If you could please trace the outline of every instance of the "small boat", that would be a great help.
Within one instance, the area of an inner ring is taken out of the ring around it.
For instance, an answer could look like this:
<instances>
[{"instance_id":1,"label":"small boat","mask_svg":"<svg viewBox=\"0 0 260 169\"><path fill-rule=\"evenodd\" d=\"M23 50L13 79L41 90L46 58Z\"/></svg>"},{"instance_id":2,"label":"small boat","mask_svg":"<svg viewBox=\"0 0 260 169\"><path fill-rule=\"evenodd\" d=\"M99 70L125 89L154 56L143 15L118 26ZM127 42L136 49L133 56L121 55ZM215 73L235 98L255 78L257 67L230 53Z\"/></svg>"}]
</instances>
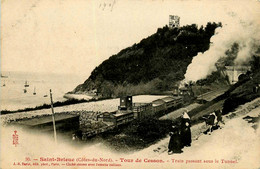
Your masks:
<instances>
[{"instance_id":1,"label":"small boat","mask_svg":"<svg viewBox=\"0 0 260 169\"><path fill-rule=\"evenodd\" d=\"M47 93L46 95L42 96L44 97L48 97Z\"/></svg>"},{"instance_id":2,"label":"small boat","mask_svg":"<svg viewBox=\"0 0 260 169\"><path fill-rule=\"evenodd\" d=\"M9 77L1 74L1 78L7 78Z\"/></svg>"},{"instance_id":3,"label":"small boat","mask_svg":"<svg viewBox=\"0 0 260 169\"><path fill-rule=\"evenodd\" d=\"M4 82L3 87L6 86L5 81Z\"/></svg>"},{"instance_id":4,"label":"small boat","mask_svg":"<svg viewBox=\"0 0 260 169\"><path fill-rule=\"evenodd\" d=\"M34 90L33 95L36 95L36 88L34 86Z\"/></svg>"},{"instance_id":5,"label":"small boat","mask_svg":"<svg viewBox=\"0 0 260 169\"><path fill-rule=\"evenodd\" d=\"M25 83L24 87L29 87L29 85L27 81L25 81Z\"/></svg>"},{"instance_id":6,"label":"small boat","mask_svg":"<svg viewBox=\"0 0 260 169\"><path fill-rule=\"evenodd\" d=\"M23 93L27 93L26 87L23 91L25 92Z\"/></svg>"}]
</instances>

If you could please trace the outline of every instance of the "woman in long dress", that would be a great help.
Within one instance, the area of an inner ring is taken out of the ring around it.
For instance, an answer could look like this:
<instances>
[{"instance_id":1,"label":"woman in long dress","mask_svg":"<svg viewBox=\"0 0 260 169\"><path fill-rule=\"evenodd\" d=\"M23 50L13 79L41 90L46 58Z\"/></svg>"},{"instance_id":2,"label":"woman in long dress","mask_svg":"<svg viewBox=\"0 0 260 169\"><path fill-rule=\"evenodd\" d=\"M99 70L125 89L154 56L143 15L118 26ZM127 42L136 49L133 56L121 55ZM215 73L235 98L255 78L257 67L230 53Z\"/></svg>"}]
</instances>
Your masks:
<instances>
[{"instance_id":1,"label":"woman in long dress","mask_svg":"<svg viewBox=\"0 0 260 169\"><path fill-rule=\"evenodd\" d=\"M191 146L191 141L192 143L191 136L191 130L190 128L191 124L189 114L188 116L187 112L184 112L181 118L181 139L183 146Z\"/></svg>"},{"instance_id":2,"label":"woman in long dress","mask_svg":"<svg viewBox=\"0 0 260 169\"><path fill-rule=\"evenodd\" d=\"M172 126L171 130L169 134L170 134L170 139L168 147L168 154L170 155L174 153L179 153L184 152L180 149L184 148L182 146L180 134L179 128L176 126Z\"/></svg>"}]
</instances>

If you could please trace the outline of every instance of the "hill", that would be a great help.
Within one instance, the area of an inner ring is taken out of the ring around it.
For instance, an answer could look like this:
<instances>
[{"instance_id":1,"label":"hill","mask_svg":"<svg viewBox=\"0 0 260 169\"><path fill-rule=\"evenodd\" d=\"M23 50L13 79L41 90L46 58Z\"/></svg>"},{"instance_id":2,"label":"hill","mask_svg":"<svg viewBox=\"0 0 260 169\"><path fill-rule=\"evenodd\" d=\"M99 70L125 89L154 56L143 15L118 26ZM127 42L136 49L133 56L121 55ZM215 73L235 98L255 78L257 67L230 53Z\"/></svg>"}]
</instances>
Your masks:
<instances>
[{"instance_id":1,"label":"hill","mask_svg":"<svg viewBox=\"0 0 260 169\"><path fill-rule=\"evenodd\" d=\"M183 27L170 29L167 25L162 28L159 28L156 33L140 41L140 43L132 45L132 46L122 50L117 54L112 56L94 69L88 79L84 83L77 86L71 93L89 93L95 90L103 97L119 96L127 94L147 94L145 93L153 94L171 89L175 83L183 79L188 65L191 63L193 57L197 55L200 52L204 52L209 49L210 43L210 39L214 34L217 27L221 26L221 23L208 23L205 27L201 26L199 29L195 24L184 26Z\"/></svg>"}]
</instances>

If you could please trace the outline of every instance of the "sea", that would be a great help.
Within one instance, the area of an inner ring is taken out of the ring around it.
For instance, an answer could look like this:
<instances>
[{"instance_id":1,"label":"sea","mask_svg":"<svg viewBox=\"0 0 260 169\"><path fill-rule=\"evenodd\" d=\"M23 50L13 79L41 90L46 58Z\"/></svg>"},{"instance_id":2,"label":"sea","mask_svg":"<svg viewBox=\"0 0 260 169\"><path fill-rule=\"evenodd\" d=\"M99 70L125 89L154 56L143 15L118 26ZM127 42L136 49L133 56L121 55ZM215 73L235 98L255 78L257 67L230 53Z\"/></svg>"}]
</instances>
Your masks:
<instances>
[{"instance_id":1,"label":"sea","mask_svg":"<svg viewBox=\"0 0 260 169\"><path fill-rule=\"evenodd\" d=\"M0 95L0 110L15 110L27 108L33 108L33 107L45 104L50 104L50 88L52 91L53 102L60 101L65 101L64 94L68 92L73 90L77 85L82 84L87 77L80 76L76 74L69 74L47 73L23 72L1 72L1 77L0 84L1 82ZM25 87L26 82L30 86ZM23 90L26 89L26 92Z\"/></svg>"}]
</instances>

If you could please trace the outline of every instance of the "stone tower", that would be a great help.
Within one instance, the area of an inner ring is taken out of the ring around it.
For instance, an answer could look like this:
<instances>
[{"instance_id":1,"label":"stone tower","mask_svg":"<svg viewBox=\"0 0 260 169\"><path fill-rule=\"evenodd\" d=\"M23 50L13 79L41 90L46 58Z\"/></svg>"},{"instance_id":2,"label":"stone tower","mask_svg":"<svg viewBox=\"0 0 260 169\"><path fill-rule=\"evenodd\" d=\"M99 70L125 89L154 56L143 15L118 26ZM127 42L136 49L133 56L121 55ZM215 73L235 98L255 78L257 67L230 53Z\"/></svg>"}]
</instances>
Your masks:
<instances>
[{"instance_id":1,"label":"stone tower","mask_svg":"<svg viewBox=\"0 0 260 169\"><path fill-rule=\"evenodd\" d=\"M169 28L179 27L180 25L180 17L176 15L169 15Z\"/></svg>"}]
</instances>

